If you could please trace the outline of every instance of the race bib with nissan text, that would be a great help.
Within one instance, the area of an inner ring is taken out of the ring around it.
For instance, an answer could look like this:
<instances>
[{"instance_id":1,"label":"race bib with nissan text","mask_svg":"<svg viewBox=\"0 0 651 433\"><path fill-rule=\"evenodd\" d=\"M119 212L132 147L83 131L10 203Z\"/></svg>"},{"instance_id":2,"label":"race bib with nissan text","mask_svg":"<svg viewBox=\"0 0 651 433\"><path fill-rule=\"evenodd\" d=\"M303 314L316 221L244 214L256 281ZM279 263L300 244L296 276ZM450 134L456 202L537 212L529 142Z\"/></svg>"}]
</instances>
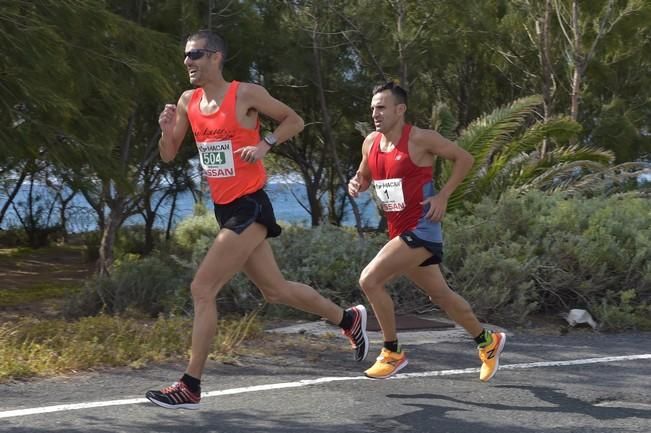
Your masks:
<instances>
[{"instance_id":1,"label":"race bib with nissan text","mask_svg":"<svg viewBox=\"0 0 651 433\"><path fill-rule=\"evenodd\" d=\"M229 139L224 141L213 141L196 143L199 151L201 165L206 176L213 178L231 177L235 175L234 160L233 158L232 143Z\"/></svg>"},{"instance_id":2,"label":"race bib with nissan text","mask_svg":"<svg viewBox=\"0 0 651 433\"><path fill-rule=\"evenodd\" d=\"M395 179L375 180L373 182L376 195L384 212L391 212L400 211L404 209L406 205L405 204L402 186L402 178L393 178Z\"/></svg>"}]
</instances>

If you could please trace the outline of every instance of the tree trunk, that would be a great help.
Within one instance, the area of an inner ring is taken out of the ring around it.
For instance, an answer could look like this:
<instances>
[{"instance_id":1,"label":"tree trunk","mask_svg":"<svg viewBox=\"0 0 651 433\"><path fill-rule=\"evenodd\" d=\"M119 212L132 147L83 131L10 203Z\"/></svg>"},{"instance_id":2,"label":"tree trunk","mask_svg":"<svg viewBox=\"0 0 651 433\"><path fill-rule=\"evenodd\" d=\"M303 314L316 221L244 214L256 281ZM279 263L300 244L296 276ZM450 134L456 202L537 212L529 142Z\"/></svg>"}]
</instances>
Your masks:
<instances>
[{"instance_id":1,"label":"tree trunk","mask_svg":"<svg viewBox=\"0 0 651 433\"><path fill-rule=\"evenodd\" d=\"M326 146L330 151L333 159L334 168L341 183L344 187L347 185L347 179L343 172L334 141L331 122L326 100L325 96L323 78L321 74L321 60L317 29L316 24L312 35L315 76L322 114L324 139ZM360 211L354 199L347 194L350 203L353 211L359 236L363 237L362 223Z\"/></svg>"},{"instance_id":2,"label":"tree trunk","mask_svg":"<svg viewBox=\"0 0 651 433\"><path fill-rule=\"evenodd\" d=\"M113 253L114 245L118 230L121 223L121 219L123 212L123 203L117 199L111 207L107 218L106 219L99 250L98 272L100 276L106 276L110 275L114 257Z\"/></svg>"},{"instance_id":3,"label":"tree trunk","mask_svg":"<svg viewBox=\"0 0 651 433\"><path fill-rule=\"evenodd\" d=\"M573 72L571 88L571 101L570 116L572 120L577 121L580 101L580 89L582 81L581 73L577 67Z\"/></svg>"},{"instance_id":4,"label":"tree trunk","mask_svg":"<svg viewBox=\"0 0 651 433\"><path fill-rule=\"evenodd\" d=\"M113 249L118 230L125 218L125 206L128 199L126 194L123 190L123 186L117 182L107 179L102 186L102 196L104 201L109 208L109 214L104 226L102 234L102 238L100 246L98 272L100 276L109 276L113 262ZM129 118L125 132L125 137L120 146L120 152L121 172L126 178L128 171L128 163L131 147L133 126L135 121L136 113L136 107ZM113 177L117 179L120 177Z\"/></svg>"},{"instance_id":5,"label":"tree trunk","mask_svg":"<svg viewBox=\"0 0 651 433\"><path fill-rule=\"evenodd\" d=\"M572 5L572 15L571 19L573 38L572 47L574 63L574 68L572 76L571 89L571 98L570 117L575 121L577 120L581 93L582 77L585 67L585 60L582 51L580 35L579 12L578 0L573 0Z\"/></svg>"},{"instance_id":6,"label":"tree trunk","mask_svg":"<svg viewBox=\"0 0 651 433\"><path fill-rule=\"evenodd\" d=\"M66 212L69 204L76 195L78 193L74 190L71 195L64 199L60 194L60 199L61 205L59 213L60 222L62 230L62 235L63 239L62 240L64 244L68 242L68 234L66 226L67 226L67 217Z\"/></svg>"},{"instance_id":7,"label":"tree trunk","mask_svg":"<svg viewBox=\"0 0 651 433\"><path fill-rule=\"evenodd\" d=\"M165 238L167 240L169 240L171 236L171 231L173 222L174 214L175 213L178 193L176 191L172 193L172 202L168 219L166 227Z\"/></svg>"},{"instance_id":8,"label":"tree trunk","mask_svg":"<svg viewBox=\"0 0 651 433\"><path fill-rule=\"evenodd\" d=\"M1 225L8 210L13 201L20 190L28 173L27 164L21 171L21 173L13 189L9 195L6 202L0 210L0 225Z\"/></svg>"},{"instance_id":9,"label":"tree trunk","mask_svg":"<svg viewBox=\"0 0 651 433\"><path fill-rule=\"evenodd\" d=\"M153 228L155 221L156 213L147 217L145 221L145 242L144 246L143 255L149 255L154 248L154 243Z\"/></svg>"},{"instance_id":10,"label":"tree trunk","mask_svg":"<svg viewBox=\"0 0 651 433\"><path fill-rule=\"evenodd\" d=\"M543 116L543 122L546 123L552 114L552 101L555 90L555 84L551 62L550 33L550 24L552 9L551 0L546 0L543 16L536 21L536 28L538 39L539 60L542 73ZM539 158L543 159L548 151L549 141L544 137L542 144Z\"/></svg>"},{"instance_id":11,"label":"tree trunk","mask_svg":"<svg viewBox=\"0 0 651 433\"><path fill-rule=\"evenodd\" d=\"M407 63L405 57L405 48L403 42L403 27L405 14L405 10L402 1L398 1L396 5L397 20L396 24L397 28L397 39L399 63L400 77L400 84L406 91L409 88L407 70Z\"/></svg>"},{"instance_id":12,"label":"tree trunk","mask_svg":"<svg viewBox=\"0 0 651 433\"><path fill-rule=\"evenodd\" d=\"M310 209L311 221L311 226L316 227L322 223L323 215L323 208L321 203L318 197L318 186L316 186L311 183L306 183L306 191L309 205Z\"/></svg>"}]
</instances>

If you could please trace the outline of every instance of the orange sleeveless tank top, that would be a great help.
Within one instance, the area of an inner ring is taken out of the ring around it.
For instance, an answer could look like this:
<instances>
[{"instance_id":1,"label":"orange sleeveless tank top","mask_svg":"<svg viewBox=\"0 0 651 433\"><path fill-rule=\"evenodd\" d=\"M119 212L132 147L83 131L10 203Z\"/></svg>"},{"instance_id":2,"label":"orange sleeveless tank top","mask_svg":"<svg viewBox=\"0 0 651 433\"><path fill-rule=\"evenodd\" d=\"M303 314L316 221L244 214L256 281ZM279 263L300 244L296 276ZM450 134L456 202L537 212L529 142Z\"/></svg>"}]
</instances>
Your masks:
<instances>
[{"instance_id":1,"label":"orange sleeveless tank top","mask_svg":"<svg viewBox=\"0 0 651 433\"><path fill-rule=\"evenodd\" d=\"M237 149L256 144L260 141L259 121L253 129L242 127L237 119L236 106L236 99L239 82L231 81L220 107L214 114L203 114L200 109L200 103L204 93L203 88L197 88L192 95L187 110L188 117L199 152L200 162L207 180L214 203L221 204L227 204L243 196L254 192L262 188L266 181L266 173L261 160L251 164L242 160L239 154L234 153Z\"/></svg>"}]
</instances>

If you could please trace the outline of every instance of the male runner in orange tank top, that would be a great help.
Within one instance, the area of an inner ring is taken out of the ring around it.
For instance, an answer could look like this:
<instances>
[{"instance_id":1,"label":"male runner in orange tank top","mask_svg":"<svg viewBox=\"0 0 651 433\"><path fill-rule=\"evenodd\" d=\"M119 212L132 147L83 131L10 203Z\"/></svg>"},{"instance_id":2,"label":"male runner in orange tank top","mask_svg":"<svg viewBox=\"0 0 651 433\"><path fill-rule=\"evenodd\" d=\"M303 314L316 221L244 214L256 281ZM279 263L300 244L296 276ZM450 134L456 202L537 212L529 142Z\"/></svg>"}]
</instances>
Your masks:
<instances>
[{"instance_id":1,"label":"male runner in orange tank top","mask_svg":"<svg viewBox=\"0 0 651 433\"><path fill-rule=\"evenodd\" d=\"M190 126L200 154L200 161L209 184L220 231L199 267L191 285L194 308L191 355L185 374L173 385L158 391L148 391L145 396L155 404L168 408L198 408L201 395L200 381L217 325L216 297L221 288L238 272L242 271L260 290L268 303L279 303L322 316L332 323L338 324L353 346L355 360L360 361L367 357L368 339L366 332L366 310L360 305L344 310L323 297L310 286L285 280L279 269L267 238L279 236L281 230L276 221L271 204L263 188L267 177L261 161L272 147L295 136L303 129L303 121L290 107L274 98L261 86L249 83L228 82L223 78L222 69L226 53L225 42L217 35L209 31L200 31L187 38L184 60L193 89L184 92L176 105L167 104L159 118L162 134L159 144L161 158L166 162L174 159ZM260 139L258 113L275 120L278 124L274 132Z\"/></svg>"},{"instance_id":2,"label":"male runner in orange tank top","mask_svg":"<svg viewBox=\"0 0 651 433\"><path fill-rule=\"evenodd\" d=\"M418 128L406 123L407 93L393 81L374 88L371 106L372 116L376 131L368 135L362 144L362 160L355 176L349 181L348 192L353 198L373 184L376 194L386 216L391 238L361 273L360 285L370 302L383 332L384 346L375 364L364 372L370 378L388 378L407 365L407 357L398 345L393 302L385 287L388 281L403 274L418 286L456 322L462 326L477 341L481 363L480 380L489 381L498 369L500 356L506 337L504 333L487 331L480 324L467 301L449 288L439 268L443 255L443 242L440 222L445 214L448 199L472 167L473 159L469 153L434 131ZM434 189L432 178L434 158L438 156L454 162L451 176L438 193Z\"/></svg>"}]
</instances>

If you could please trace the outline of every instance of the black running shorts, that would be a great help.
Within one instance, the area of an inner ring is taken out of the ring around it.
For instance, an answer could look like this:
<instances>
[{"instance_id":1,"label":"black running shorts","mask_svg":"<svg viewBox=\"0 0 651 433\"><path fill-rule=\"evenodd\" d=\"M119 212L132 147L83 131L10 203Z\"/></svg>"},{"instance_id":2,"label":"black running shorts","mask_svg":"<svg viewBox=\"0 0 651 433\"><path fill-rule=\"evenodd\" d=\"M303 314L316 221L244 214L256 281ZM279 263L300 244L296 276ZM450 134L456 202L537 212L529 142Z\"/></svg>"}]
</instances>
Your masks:
<instances>
[{"instance_id":1,"label":"black running shorts","mask_svg":"<svg viewBox=\"0 0 651 433\"><path fill-rule=\"evenodd\" d=\"M400 237L409 247L414 248L423 247L432 254L432 256L419 265L422 267L441 263L443 258L443 243L431 242L421 239L413 234L411 231L407 231L400 235Z\"/></svg>"},{"instance_id":2,"label":"black running shorts","mask_svg":"<svg viewBox=\"0 0 651 433\"><path fill-rule=\"evenodd\" d=\"M214 210L217 221L221 229L228 229L238 234L242 233L245 229L255 222L259 223L267 228L267 238L276 237L280 235L282 228L277 224L272 205L265 191L261 189L253 193L241 197L228 204L214 204Z\"/></svg>"}]
</instances>

